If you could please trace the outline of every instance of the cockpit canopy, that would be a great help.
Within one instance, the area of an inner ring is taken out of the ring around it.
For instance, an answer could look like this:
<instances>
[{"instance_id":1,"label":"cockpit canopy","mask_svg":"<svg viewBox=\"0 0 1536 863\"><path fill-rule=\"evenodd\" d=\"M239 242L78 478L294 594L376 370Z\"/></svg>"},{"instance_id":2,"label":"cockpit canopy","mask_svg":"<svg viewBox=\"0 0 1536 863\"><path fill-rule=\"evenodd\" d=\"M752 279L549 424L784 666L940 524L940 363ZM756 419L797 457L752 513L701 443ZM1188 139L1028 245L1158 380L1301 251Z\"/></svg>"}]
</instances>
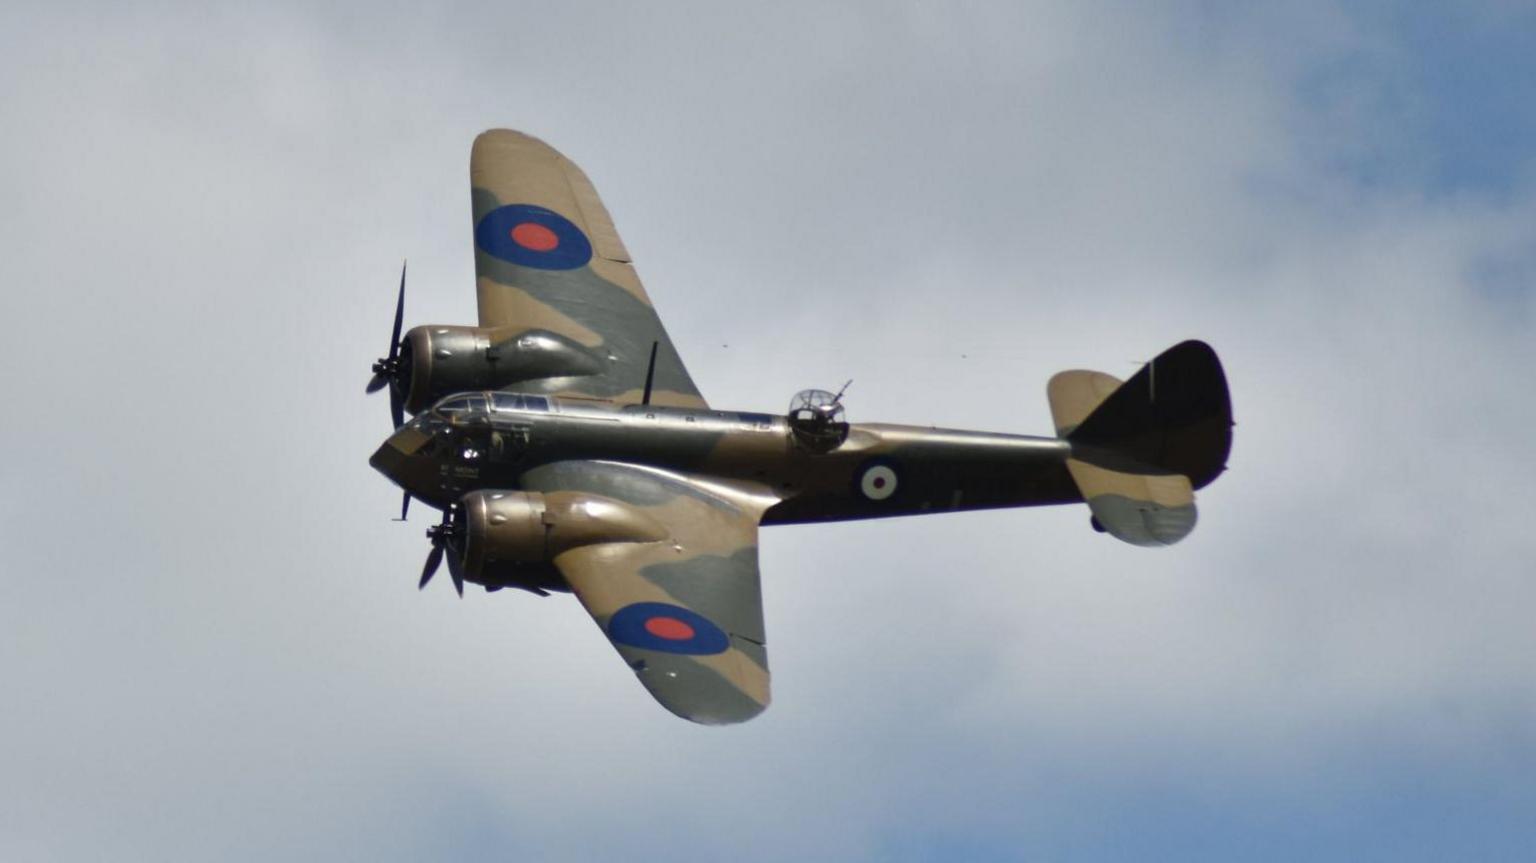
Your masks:
<instances>
[{"instance_id":1,"label":"cockpit canopy","mask_svg":"<svg viewBox=\"0 0 1536 863\"><path fill-rule=\"evenodd\" d=\"M487 401L484 393L461 393L448 396L440 400L429 410L433 413L444 416L473 413L485 413L487 409Z\"/></svg>"},{"instance_id":2,"label":"cockpit canopy","mask_svg":"<svg viewBox=\"0 0 1536 863\"><path fill-rule=\"evenodd\" d=\"M457 415L484 414L490 411L503 412L550 411L549 399L543 396L497 391L489 392L458 393L440 399L429 411L449 419Z\"/></svg>"}]
</instances>

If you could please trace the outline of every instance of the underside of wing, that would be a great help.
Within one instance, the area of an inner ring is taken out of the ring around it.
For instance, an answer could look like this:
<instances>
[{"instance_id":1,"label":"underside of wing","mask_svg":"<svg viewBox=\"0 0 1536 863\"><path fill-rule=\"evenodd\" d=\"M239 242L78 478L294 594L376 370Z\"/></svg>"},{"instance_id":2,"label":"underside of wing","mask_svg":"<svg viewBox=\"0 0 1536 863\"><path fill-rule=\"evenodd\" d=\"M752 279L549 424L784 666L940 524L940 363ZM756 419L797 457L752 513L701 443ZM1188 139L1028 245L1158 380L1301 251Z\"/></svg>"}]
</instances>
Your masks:
<instances>
[{"instance_id":1,"label":"underside of wing","mask_svg":"<svg viewBox=\"0 0 1536 863\"><path fill-rule=\"evenodd\" d=\"M731 724L753 718L768 706L770 694L757 549L758 519L776 499L745 488L725 487L676 474L610 462L559 462L532 469L522 478L525 489L547 493L577 492L627 510L627 518L659 526L660 541L610 542L578 546L557 555L554 561L580 601L653 697L675 715L704 724Z\"/></svg>"},{"instance_id":2,"label":"underside of wing","mask_svg":"<svg viewBox=\"0 0 1536 863\"><path fill-rule=\"evenodd\" d=\"M498 345L529 338L556 341L589 355L591 374L544 379L520 386L559 395L596 398L628 403L641 402L653 347L656 353L652 403L703 408L704 402L655 312L607 211L586 175L572 162L539 139L509 130L490 130L477 137L472 150L471 171L479 326L497 330Z\"/></svg>"}]
</instances>

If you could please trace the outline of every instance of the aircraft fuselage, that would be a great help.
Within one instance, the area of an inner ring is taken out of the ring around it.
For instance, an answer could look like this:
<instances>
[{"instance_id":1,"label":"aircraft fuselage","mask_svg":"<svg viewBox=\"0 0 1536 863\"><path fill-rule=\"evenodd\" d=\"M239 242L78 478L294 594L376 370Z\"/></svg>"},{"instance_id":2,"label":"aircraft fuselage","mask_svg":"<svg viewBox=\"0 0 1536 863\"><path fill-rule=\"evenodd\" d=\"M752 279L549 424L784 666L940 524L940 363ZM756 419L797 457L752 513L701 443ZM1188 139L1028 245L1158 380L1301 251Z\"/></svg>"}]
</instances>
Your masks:
<instances>
[{"instance_id":1,"label":"aircraft fuselage","mask_svg":"<svg viewBox=\"0 0 1536 863\"><path fill-rule=\"evenodd\" d=\"M537 465L566 460L615 461L730 483L780 499L764 515L763 524L800 523L1077 502L1082 500L1064 466L1071 447L1061 439L878 423L849 425L841 443L823 453L804 446L784 417L770 414L639 405L613 406L600 402L527 396L534 408L494 409L488 393L481 409L425 412L401 427L376 453L370 463L415 497L437 508L447 507L463 495L481 489L517 490L520 475Z\"/></svg>"}]
</instances>

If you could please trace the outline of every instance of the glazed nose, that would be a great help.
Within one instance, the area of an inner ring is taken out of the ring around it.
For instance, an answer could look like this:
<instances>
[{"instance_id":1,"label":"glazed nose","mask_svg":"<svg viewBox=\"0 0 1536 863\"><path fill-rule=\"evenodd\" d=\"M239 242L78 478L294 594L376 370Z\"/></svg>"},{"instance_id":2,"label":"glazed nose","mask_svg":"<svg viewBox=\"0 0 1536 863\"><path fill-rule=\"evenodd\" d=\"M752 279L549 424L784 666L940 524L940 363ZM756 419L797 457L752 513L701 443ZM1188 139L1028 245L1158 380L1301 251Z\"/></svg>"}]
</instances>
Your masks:
<instances>
[{"instance_id":1,"label":"glazed nose","mask_svg":"<svg viewBox=\"0 0 1536 863\"><path fill-rule=\"evenodd\" d=\"M430 435L408 425L399 429L382 444L369 460L370 465L398 484L404 485L404 470L410 457L417 453L430 439Z\"/></svg>"},{"instance_id":2,"label":"glazed nose","mask_svg":"<svg viewBox=\"0 0 1536 863\"><path fill-rule=\"evenodd\" d=\"M369 465L392 480L396 480L396 475L404 463L405 455L387 440L369 459Z\"/></svg>"}]
</instances>

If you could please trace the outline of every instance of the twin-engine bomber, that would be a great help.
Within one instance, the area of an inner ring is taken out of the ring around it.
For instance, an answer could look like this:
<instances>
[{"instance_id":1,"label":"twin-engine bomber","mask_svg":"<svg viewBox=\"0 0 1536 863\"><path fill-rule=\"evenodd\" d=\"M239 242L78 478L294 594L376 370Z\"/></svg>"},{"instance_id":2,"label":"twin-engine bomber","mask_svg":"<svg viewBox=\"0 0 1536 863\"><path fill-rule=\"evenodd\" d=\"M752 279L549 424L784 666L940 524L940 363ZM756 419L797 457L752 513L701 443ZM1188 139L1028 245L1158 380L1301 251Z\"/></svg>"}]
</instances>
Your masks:
<instances>
[{"instance_id":1,"label":"twin-engine bomber","mask_svg":"<svg viewBox=\"0 0 1536 863\"><path fill-rule=\"evenodd\" d=\"M737 723L759 714L769 704L769 678L757 551L758 526L1087 502L1092 528L1138 546L1171 545L1189 534L1196 522L1194 494L1225 470L1233 418L1223 369L1210 346L1190 340L1166 350L1125 381L1094 371L1062 371L1046 387L1056 433L1053 438L847 421L841 394L811 389L797 394L785 414L715 410L705 402L664 329L606 209L583 171L548 145L520 132L492 129L477 137L470 157L479 326L418 326L402 336L405 276L402 271L389 353L375 363L370 392L388 387L395 430L369 462L405 490L402 519L413 498L443 511L419 584L424 588L444 561L461 597L464 585L574 593L655 700L680 717L706 724Z\"/></svg>"}]
</instances>

